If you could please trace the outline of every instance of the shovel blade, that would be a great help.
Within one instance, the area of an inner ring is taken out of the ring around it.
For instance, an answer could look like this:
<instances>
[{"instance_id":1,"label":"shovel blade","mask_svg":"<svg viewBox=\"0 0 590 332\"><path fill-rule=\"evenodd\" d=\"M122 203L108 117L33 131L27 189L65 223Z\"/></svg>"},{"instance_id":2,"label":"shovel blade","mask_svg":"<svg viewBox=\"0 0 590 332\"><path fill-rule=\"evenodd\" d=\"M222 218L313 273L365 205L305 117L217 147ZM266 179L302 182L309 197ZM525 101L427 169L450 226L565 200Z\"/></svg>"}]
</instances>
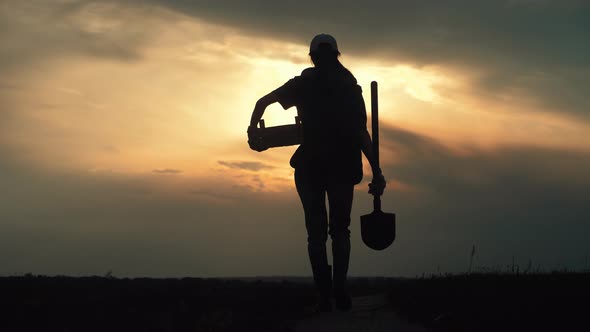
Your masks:
<instances>
[{"instance_id":1,"label":"shovel blade","mask_svg":"<svg viewBox=\"0 0 590 332\"><path fill-rule=\"evenodd\" d=\"M376 210L370 214L361 216L361 234L363 242L370 248L376 250L381 250L385 249L391 245L395 239L396 233L396 217L394 213L386 213Z\"/></svg>"}]
</instances>

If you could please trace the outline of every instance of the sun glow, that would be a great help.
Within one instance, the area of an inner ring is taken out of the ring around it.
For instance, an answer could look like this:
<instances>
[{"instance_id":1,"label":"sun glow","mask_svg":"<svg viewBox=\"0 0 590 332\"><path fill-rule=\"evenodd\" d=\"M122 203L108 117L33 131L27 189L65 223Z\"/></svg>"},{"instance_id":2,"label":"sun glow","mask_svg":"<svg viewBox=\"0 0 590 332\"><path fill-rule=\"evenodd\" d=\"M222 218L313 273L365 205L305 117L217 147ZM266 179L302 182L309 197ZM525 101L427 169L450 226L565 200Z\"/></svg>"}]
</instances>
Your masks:
<instances>
[{"instance_id":1,"label":"sun glow","mask_svg":"<svg viewBox=\"0 0 590 332\"><path fill-rule=\"evenodd\" d=\"M246 146L246 131L255 102L311 65L305 45L260 38L218 25L206 23L167 12L150 16L151 35L136 46L137 57L126 61L73 54L59 59L49 59L40 65L42 70L23 72L18 83L27 89L10 96L11 107L19 111L10 130L1 134L4 141L28 151L28 157L41 167L68 170L133 174L160 174L157 170L168 170L166 178L205 179L214 176L224 177L238 187L256 191L280 191L292 186L292 170L287 163L294 147L276 149L263 153L252 152ZM423 133L454 145L473 144L495 146L503 144L527 144L590 147L586 126L564 118L537 114L532 110L518 109L522 105L505 105L474 96L469 89L469 74L438 67L419 68L389 60L356 57L343 50L342 63L354 73L363 89L367 109L370 115L370 81L379 81L381 125L392 125ZM92 12L92 22L83 20L89 13L83 12L71 20L70 24L83 24L91 34L110 33L113 26L124 24L117 17L101 20L102 9ZM264 116L267 126L294 123L295 107L285 111L276 104L268 108ZM255 161L267 166L264 171L223 165L240 165L240 161ZM383 163L394 162L394 156L382 154ZM170 181L181 187L182 181Z\"/></svg>"}]
</instances>

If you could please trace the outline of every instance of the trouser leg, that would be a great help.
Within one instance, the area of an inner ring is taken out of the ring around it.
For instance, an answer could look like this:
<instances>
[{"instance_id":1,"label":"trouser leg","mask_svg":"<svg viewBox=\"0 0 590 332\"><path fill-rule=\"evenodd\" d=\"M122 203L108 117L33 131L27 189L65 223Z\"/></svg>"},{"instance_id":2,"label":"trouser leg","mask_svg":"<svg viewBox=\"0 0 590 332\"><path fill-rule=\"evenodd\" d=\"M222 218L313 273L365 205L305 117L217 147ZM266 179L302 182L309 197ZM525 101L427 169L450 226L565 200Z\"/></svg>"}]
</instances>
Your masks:
<instances>
[{"instance_id":1,"label":"trouser leg","mask_svg":"<svg viewBox=\"0 0 590 332\"><path fill-rule=\"evenodd\" d=\"M327 258L326 249L326 244L328 233L328 226L327 213L325 201L325 188L319 183L313 181L296 170L295 177L296 186L304 209L305 221L308 237L308 252L313 274L314 281L322 296L329 296L331 287L331 273Z\"/></svg>"},{"instance_id":2,"label":"trouser leg","mask_svg":"<svg viewBox=\"0 0 590 332\"><path fill-rule=\"evenodd\" d=\"M347 276L349 265L350 252L351 248L350 241L350 232L349 228L351 220L350 217L352 205L354 185L350 184L328 185L328 196L330 216L329 227L329 231L332 241L333 269L333 281L335 289L347 290Z\"/></svg>"}]
</instances>

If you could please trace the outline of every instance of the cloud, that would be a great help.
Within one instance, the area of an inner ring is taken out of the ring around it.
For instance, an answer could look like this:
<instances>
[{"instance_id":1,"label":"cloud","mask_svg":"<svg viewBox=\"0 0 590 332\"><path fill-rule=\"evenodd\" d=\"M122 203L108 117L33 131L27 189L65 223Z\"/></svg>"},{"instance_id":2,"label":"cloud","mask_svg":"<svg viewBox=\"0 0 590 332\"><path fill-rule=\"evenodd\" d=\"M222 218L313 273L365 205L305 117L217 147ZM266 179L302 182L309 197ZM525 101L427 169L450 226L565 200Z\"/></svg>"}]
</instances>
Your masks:
<instances>
[{"instance_id":1,"label":"cloud","mask_svg":"<svg viewBox=\"0 0 590 332\"><path fill-rule=\"evenodd\" d=\"M512 146L489 150L470 148L459 149L448 147L431 138L399 128L381 128L385 145L381 155L394 155L396 160L382 167L386 179L398 181L410 187L410 191L390 185L383 199L384 210L392 210L398 214L399 234L397 252L406 252L405 261L427 259L432 269L435 260L446 269L464 272L468 248L475 243L482 251L480 264L489 266L506 263L513 254L523 261L530 258L548 268L561 264L577 266L578 259L590 251L585 235L590 231L588 207L590 194L590 178L586 172L590 167L590 151L572 151L526 146ZM421 243L420 252L413 253L412 240ZM429 267L425 264L422 268L428 272Z\"/></svg>"},{"instance_id":2,"label":"cloud","mask_svg":"<svg viewBox=\"0 0 590 332\"><path fill-rule=\"evenodd\" d=\"M8 87L14 86L32 68L31 63L79 56L135 63L145 56L145 51L163 29L155 27L170 26L169 21L178 22L192 18L199 22L206 21L225 26L222 33L208 32L209 37L222 45L227 44L227 30L239 31L239 35L269 38L284 42L307 45L312 36L321 31L333 33L339 40L343 54L381 60L385 64L408 64L412 66L439 68L443 74L461 78L468 90L459 92L435 86L434 90L452 100L464 100L466 96L493 100L495 104L485 103L473 107L491 108L490 113L506 109L556 113L588 120L590 101L587 97L590 80L590 46L585 42L589 24L586 18L590 12L590 5L583 1L424 1L416 2L371 0L361 3L330 0L319 3L306 0L294 2L260 1L253 3L235 0L209 2L176 0L167 1L151 0L139 4L135 1L72 1L49 3L41 1L22 2L14 1L0 8L0 35L5 45L0 52L0 67ZM256 54L266 54L265 44L261 43Z\"/></svg>"},{"instance_id":3,"label":"cloud","mask_svg":"<svg viewBox=\"0 0 590 332\"><path fill-rule=\"evenodd\" d=\"M114 2L76 1L29 1L25 3L18 1L8 0L0 8L0 36L4 46L0 51L0 70L20 74L34 63L79 56L129 62L135 62L141 59L141 49L151 37L151 32L145 27L153 25L154 20L162 19L167 14L150 15L154 8L122 5Z\"/></svg>"},{"instance_id":4,"label":"cloud","mask_svg":"<svg viewBox=\"0 0 590 332\"><path fill-rule=\"evenodd\" d=\"M395 1L371 0L362 2L324 1L320 2L307 0L294 2L260 1L253 3L236 0L207 2L177 0L169 1L152 0L151 3L191 16L236 28L243 32L301 44L308 44L312 36L320 32L333 33L339 41L343 54L377 57L387 62L404 63L416 66L436 66L454 70L449 75L466 75L475 93L504 102L510 97L510 103L529 103L541 111L559 112L577 116L587 120L590 103L586 97L590 80L590 46L586 41L589 24L590 4L583 1L471 1L465 0L443 1Z\"/></svg>"},{"instance_id":5,"label":"cloud","mask_svg":"<svg viewBox=\"0 0 590 332\"><path fill-rule=\"evenodd\" d=\"M448 191L457 186L470 186L488 191L493 185L496 191L507 184L510 192L514 193L514 184L520 181L519 190L537 190L539 185L543 184L559 187L550 192L570 191L574 189L584 191L590 183L590 179L583 170L590 162L590 152L583 151L524 146L501 146L495 149L486 150L472 147L452 148L426 136L396 127L386 127L380 130L385 142L386 153L396 156L396 161L391 166L391 172L401 178L404 182L435 191L442 190ZM505 180L511 180L508 184Z\"/></svg>"},{"instance_id":6,"label":"cloud","mask_svg":"<svg viewBox=\"0 0 590 332\"><path fill-rule=\"evenodd\" d=\"M153 173L160 174L178 174L182 173L182 170L166 168L164 169L156 169L152 170Z\"/></svg>"},{"instance_id":7,"label":"cloud","mask_svg":"<svg viewBox=\"0 0 590 332\"><path fill-rule=\"evenodd\" d=\"M241 187L230 178L183 178L170 190L170 177L135 176L116 173L59 173L36 170L16 159L17 149L0 146L0 221L0 259L5 262L0 273L101 274L111 269L121 276L216 276L277 274L310 275L305 249L305 230L302 209L294 188L282 193L257 191L256 178L252 187ZM371 198L364 190L356 192L351 225L353 247L351 269L352 275L413 275L435 270L439 264L442 271L466 271L470 247L476 243L479 259L475 264L489 266L509 262L513 254L520 263L529 261L550 268L560 264L576 268L577 260L590 252L590 245L587 241L590 197L590 153L525 146L515 146L489 150L449 147L436 140L414 132L394 127L382 127L382 156L392 156L391 163L381 165L390 184L383 197L383 210L398 214L398 238L390 250L376 254L363 246L359 236L358 216L372 211ZM395 187L398 181L412 190Z\"/></svg>"},{"instance_id":8,"label":"cloud","mask_svg":"<svg viewBox=\"0 0 590 332\"><path fill-rule=\"evenodd\" d=\"M233 169L238 169L256 172L263 170L270 170L276 167L270 165L259 162L247 161L232 161L234 162L227 161L223 161L219 160L217 164Z\"/></svg>"},{"instance_id":9,"label":"cloud","mask_svg":"<svg viewBox=\"0 0 590 332\"><path fill-rule=\"evenodd\" d=\"M39 170L17 160L15 150L6 149L0 145L0 258L4 263L0 268L0 275L22 274L28 272L43 274L100 275L111 269L119 276L216 276L302 274L307 258L298 252L299 247L304 248L305 231L297 204L283 195L258 193L254 196L250 190L234 190L226 179L211 183L210 179L185 178L176 187L168 178L114 173L55 172ZM275 255L271 249L281 247L282 255Z\"/></svg>"},{"instance_id":10,"label":"cloud","mask_svg":"<svg viewBox=\"0 0 590 332\"><path fill-rule=\"evenodd\" d=\"M189 85L182 81L165 81L164 63L179 53L175 50L154 56L161 60L145 68L147 75L137 76L139 67L126 64L142 58L142 48L163 25L152 25L150 19L173 9L178 20L193 18L227 25L220 38L212 27L209 37L223 46L227 30L235 29L259 37L304 44L320 30L336 34L344 53L381 59L383 65L405 63L415 66L440 66L468 77L471 97L496 99L501 104L524 100L564 114L587 114L588 45L581 36L587 29L588 5L584 2L542 1L508 2L431 2L369 1L358 5L342 2L151 1L167 10L157 11L147 2L60 2L53 6L43 2L15 2L0 7L0 35L5 46L0 51L0 71L9 73L0 84L0 103L11 111L3 113L0 139L0 260L4 262L0 274L24 272L45 273L103 273L112 269L118 275L184 275L207 276L257 274L309 274L302 209L293 186L281 186L276 193L260 189L272 187L272 177L284 173L277 181L287 181L287 170L261 162L241 160L241 154L220 156L217 164L218 176L143 176L119 172L85 172L80 169L149 169L143 165L173 165L186 170L203 152L187 162L185 155L177 156L178 146L152 137L195 137L188 143L191 150L202 141L203 131L178 124L211 122L188 116L167 124L171 107L153 101ZM358 216L372 209L371 196L356 194L353 216L353 275L414 275L441 265L442 270L465 270L471 244L476 243L483 264L506 261L513 255L545 264L574 264L577 256L588 254L588 211L590 155L587 151L512 145L489 149L447 146L442 142L410 130L388 127L381 128L385 176L391 181L383 200L384 210L398 213L398 239L390 251L376 254L363 247L358 234ZM72 67L69 57L102 58L97 64L118 64L107 68L127 78L164 83L139 93L140 85L117 85L116 95L129 104L115 103L100 112L75 102L66 113L61 103L74 101L80 82L105 82L83 92L95 92L95 100L105 99L113 76L102 67L87 61ZM246 72L228 69L225 59L216 57L211 57L224 64L223 71L214 66L182 67L182 74L191 71L201 78L187 90L206 92L205 105L226 99L228 87L210 91L210 78L229 73L231 82L241 82ZM46 78L49 87L43 96L19 80L29 69ZM55 76L66 69L80 75L59 94L53 89ZM48 161L83 167L39 171ZM15 92L29 102L20 106L4 95ZM153 169L154 174L180 174L180 168ZM36 62L50 60L68 61L60 66L38 66ZM163 109L162 113L134 113L145 106ZM85 160L81 151L100 151L98 157ZM46 153L44 160L33 159L35 148ZM243 178L234 178L227 169L240 170ZM42 116L55 111L55 124ZM91 129L105 130L105 135L91 136ZM148 143L152 158L140 154ZM38 121L39 126L25 127L26 121ZM111 129L132 135L112 136ZM162 125L171 130L154 133ZM449 92L432 87L444 97ZM149 104L132 103L134 97ZM132 161L125 165L122 154ZM169 164L174 157L183 162ZM118 116L107 117L108 109ZM16 144L10 138L25 140Z\"/></svg>"}]
</instances>

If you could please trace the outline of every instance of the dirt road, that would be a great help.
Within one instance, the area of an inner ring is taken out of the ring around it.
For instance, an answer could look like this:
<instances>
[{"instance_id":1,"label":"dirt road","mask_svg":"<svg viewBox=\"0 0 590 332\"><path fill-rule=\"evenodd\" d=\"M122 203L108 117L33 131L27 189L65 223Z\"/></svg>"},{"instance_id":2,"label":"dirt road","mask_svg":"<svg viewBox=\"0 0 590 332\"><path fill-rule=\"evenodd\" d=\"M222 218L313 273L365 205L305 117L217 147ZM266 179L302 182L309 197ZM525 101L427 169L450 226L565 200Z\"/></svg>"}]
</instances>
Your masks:
<instances>
[{"instance_id":1,"label":"dirt road","mask_svg":"<svg viewBox=\"0 0 590 332\"><path fill-rule=\"evenodd\" d=\"M384 294L359 297L354 297L352 310L346 313L335 311L331 313L322 313L311 316L297 323L295 331L300 332L323 332L327 331L338 332L386 332L396 331L399 332L424 332L428 330L418 325L410 324L400 319L393 311Z\"/></svg>"}]
</instances>

